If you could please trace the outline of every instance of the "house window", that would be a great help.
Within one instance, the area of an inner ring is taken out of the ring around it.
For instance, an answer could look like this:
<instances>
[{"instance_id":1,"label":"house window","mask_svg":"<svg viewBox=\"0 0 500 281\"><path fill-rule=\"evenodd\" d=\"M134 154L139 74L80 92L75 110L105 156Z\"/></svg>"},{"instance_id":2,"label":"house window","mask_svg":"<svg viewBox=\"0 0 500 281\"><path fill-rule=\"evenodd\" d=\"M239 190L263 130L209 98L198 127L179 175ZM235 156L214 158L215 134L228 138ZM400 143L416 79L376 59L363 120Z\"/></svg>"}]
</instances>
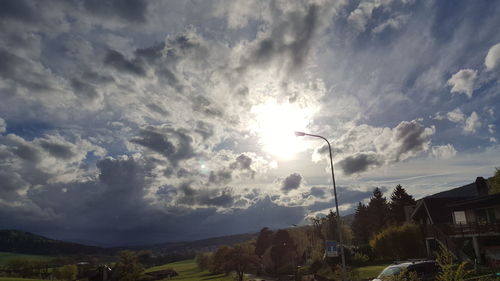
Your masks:
<instances>
[{"instance_id":1,"label":"house window","mask_svg":"<svg viewBox=\"0 0 500 281\"><path fill-rule=\"evenodd\" d=\"M454 220L456 225L457 224L466 224L467 222L466 218L465 211L454 211L453 214Z\"/></svg>"}]
</instances>

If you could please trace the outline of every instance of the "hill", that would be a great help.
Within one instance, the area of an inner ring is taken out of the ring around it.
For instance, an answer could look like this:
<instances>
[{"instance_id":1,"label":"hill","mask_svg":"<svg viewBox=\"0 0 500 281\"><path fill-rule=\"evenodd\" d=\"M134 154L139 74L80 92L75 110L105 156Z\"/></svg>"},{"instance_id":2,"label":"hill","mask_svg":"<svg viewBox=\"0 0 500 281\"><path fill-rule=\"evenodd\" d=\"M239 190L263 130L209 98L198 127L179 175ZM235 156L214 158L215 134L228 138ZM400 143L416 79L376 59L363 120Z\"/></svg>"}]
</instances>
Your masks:
<instances>
[{"instance_id":1,"label":"hill","mask_svg":"<svg viewBox=\"0 0 500 281\"><path fill-rule=\"evenodd\" d=\"M184 254L191 253L212 251L216 250L218 246L225 245L232 245L244 242L252 239L256 239L258 234L254 233L255 234L241 234L217 237L193 241L188 241L168 243L163 243L151 245L144 245L140 246L126 247L126 249L136 250L143 249L151 250L157 254Z\"/></svg>"},{"instance_id":2,"label":"hill","mask_svg":"<svg viewBox=\"0 0 500 281\"><path fill-rule=\"evenodd\" d=\"M81 244L68 242L47 238L33 233L16 230L0 230L0 251L3 252L22 253L27 254L54 255L74 255L78 254L97 255L105 255L112 254L114 250L93 246L89 246Z\"/></svg>"}]
</instances>

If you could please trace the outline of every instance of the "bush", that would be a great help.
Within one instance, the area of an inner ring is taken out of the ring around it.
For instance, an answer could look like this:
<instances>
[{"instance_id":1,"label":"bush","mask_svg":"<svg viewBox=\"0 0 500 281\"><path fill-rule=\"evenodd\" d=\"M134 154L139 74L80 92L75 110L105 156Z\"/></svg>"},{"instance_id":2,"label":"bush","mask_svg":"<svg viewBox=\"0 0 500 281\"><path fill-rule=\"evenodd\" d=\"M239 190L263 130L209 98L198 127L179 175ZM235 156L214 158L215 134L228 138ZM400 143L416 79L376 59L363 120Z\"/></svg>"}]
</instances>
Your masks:
<instances>
[{"instance_id":1,"label":"bush","mask_svg":"<svg viewBox=\"0 0 500 281\"><path fill-rule=\"evenodd\" d=\"M358 266L363 265L369 261L369 257L365 254L360 253L356 253L353 255L352 262L353 264L358 265Z\"/></svg>"},{"instance_id":2,"label":"bush","mask_svg":"<svg viewBox=\"0 0 500 281\"><path fill-rule=\"evenodd\" d=\"M375 235L371 241L370 239L370 245L373 249L376 256L382 259L404 259L421 257L425 254L423 240L419 227L413 224L405 224L400 226L392 226L385 229L381 232Z\"/></svg>"},{"instance_id":3,"label":"bush","mask_svg":"<svg viewBox=\"0 0 500 281\"><path fill-rule=\"evenodd\" d=\"M58 268L54 269L52 273L54 279L58 280L71 281L76 280L77 276L78 270L76 265L65 265L65 266Z\"/></svg>"},{"instance_id":4,"label":"bush","mask_svg":"<svg viewBox=\"0 0 500 281\"><path fill-rule=\"evenodd\" d=\"M437 281L464 281L466 276L472 273L472 271L466 269L468 263L464 262L460 263L461 264L454 263L454 258L450 252L442 248L437 257L437 261L440 268L440 272L437 277Z\"/></svg>"}]
</instances>

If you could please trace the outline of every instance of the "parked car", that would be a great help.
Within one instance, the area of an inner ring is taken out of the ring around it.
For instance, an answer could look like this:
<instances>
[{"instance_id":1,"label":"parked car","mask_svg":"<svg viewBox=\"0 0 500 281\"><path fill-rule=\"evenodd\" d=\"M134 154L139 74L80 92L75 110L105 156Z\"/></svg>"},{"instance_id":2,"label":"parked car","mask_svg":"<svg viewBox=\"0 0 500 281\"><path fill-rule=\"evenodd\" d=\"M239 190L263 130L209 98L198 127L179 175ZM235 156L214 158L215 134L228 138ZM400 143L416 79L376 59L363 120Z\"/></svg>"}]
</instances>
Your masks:
<instances>
[{"instance_id":1,"label":"parked car","mask_svg":"<svg viewBox=\"0 0 500 281\"><path fill-rule=\"evenodd\" d=\"M385 279L390 276L399 275L402 271L406 270L409 272L415 272L420 280L428 281L435 280L436 277L439 271L439 267L436 261L432 260L420 260L416 261L411 261L397 262L388 266L380 273L376 279L373 279L373 281L381 281Z\"/></svg>"}]
</instances>

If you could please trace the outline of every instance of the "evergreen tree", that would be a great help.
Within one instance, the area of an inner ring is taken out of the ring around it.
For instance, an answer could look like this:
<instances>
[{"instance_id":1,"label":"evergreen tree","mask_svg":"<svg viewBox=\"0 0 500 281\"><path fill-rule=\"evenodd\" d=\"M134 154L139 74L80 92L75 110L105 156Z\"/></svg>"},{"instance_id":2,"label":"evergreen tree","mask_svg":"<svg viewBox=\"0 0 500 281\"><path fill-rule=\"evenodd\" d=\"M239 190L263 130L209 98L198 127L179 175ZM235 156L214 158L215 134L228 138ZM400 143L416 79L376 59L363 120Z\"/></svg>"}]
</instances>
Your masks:
<instances>
[{"instance_id":1,"label":"evergreen tree","mask_svg":"<svg viewBox=\"0 0 500 281\"><path fill-rule=\"evenodd\" d=\"M413 196L409 195L406 191L402 186L398 184L391 195L391 201L389 205L391 218L396 224L401 224L405 222L405 216L404 207L407 206L415 205L416 201L414 200Z\"/></svg>"},{"instance_id":2,"label":"evergreen tree","mask_svg":"<svg viewBox=\"0 0 500 281\"><path fill-rule=\"evenodd\" d=\"M352 223L352 230L356 243L361 244L367 244L370 238L369 223L368 209L366 205L359 202L355 212L354 219Z\"/></svg>"},{"instance_id":3,"label":"evergreen tree","mask_svg":"<svg viewBox=\"0 0 500 281\"><path fill-rule=\"evenodd\" d=\"M372 198L371 198L367 208L368 216L369 219L368 224L370 236L374 234L379 233L384 227L388 225L390 220L389 215L389 206L386 199L383 195L380 189L377 187L374 191Z\"/></svg>"}]
</instances>

